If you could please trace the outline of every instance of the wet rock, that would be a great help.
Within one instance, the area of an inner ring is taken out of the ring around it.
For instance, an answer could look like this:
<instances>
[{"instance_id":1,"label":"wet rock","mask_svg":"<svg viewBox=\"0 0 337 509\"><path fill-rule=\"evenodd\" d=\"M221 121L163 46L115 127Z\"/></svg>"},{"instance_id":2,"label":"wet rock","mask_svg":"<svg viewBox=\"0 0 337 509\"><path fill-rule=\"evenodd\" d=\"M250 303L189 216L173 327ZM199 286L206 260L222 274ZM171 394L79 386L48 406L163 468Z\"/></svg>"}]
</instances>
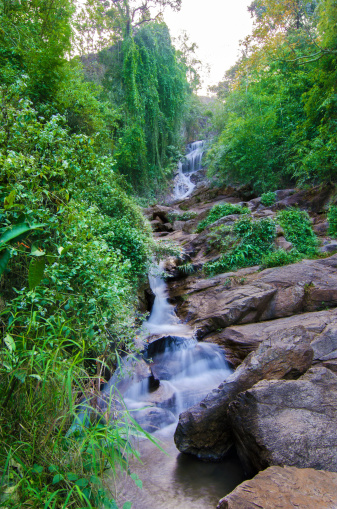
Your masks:
<instances>
[{"instance_id":1,"label":"wet rock","mask_svg":"<svg viewBox=\"0 0 337 509\"><path fill-rule=\"evenodd\" d=\"M174 423L176 419L173 413L167 409L156 407L152 407L140 410L133 413L134 417L144 430L150 433L153 433L158 430L170 424Z\"/></svg>"},{"instance_id":2,"label":"wet rock","mask_svg":"<svg viewBox=\"0 0 337 509\"><path fill-rule=\"evenodd\" d=\"M171 347L175 347L181 344L186 341L186 337L182 337L174 336L166 335L168 336L155 337L154 339L150 339L150 343L145 346L145 354L146 358L151 358L155 355L162 353Z\"/></svg>"},{"instance_id":3,"label":"wet rock","mask_svg":"<svg viewBox=\"0 0 337 509\"><path fill-rule=\"evenodd\" d=\"M336 430L337 408L337 376L326 368L312 368L298 380L263 380L250 389L238 395L229 407L229 417L235 438L238 453L247 473L253 473L273 465L282 465L295 466L299 468L312 468L337 472L337 435Z\"/></svg>"},{"instance_id":4,"label":"wet rock","mask_svg":"<svg viewBox=\"0 0 337 509\"><path fill-rule=\"evenodd\" d=\"M241 484L231 493L220 501L216 509L319 509L335 509L337 506L337 474L331 472L319 471L312 469L300 469L293 467L285 467L273 466L259 473L256 477Z\"/></svg>"},{"instance_id":5,"label":"wet rock","mask_svg":"<svg viewBox=\"0 0 337 509\"><path fill-rule=\"evenodd\" d=\"M285 332L298 326L303 326L311 341L315 339L318 334L322 333L328 324L337 320L337 309L306 313L264 322L260 322L243 325L230 326L219 332L213 333L203 338L203 341L215 343L222 347L225 351L227 360L236 368L245 358L248 354L257 349L260 343L270 337L283 331Z\"/></svg>"},{"instance_id":6,"label":"wet rock","mask_svg":"<svg viewBox=\"0 0 337 509\"><path fill-rule=\"evenodd\" d=\"M203 459L217 460L224 457L233 444L233 438L231 425L227 415L229 405L239 393L251 387L261 379L289 378L298 376L310 367L313 356L313 351L309 344L310 339L303 327L298 327L284 333L274 334L264 341L255 352L251 353L233 374L215 390L208 394L201 402L181 414L175 434L175 443L181 452L191 454Z\"/></svg>"}]
</instances>

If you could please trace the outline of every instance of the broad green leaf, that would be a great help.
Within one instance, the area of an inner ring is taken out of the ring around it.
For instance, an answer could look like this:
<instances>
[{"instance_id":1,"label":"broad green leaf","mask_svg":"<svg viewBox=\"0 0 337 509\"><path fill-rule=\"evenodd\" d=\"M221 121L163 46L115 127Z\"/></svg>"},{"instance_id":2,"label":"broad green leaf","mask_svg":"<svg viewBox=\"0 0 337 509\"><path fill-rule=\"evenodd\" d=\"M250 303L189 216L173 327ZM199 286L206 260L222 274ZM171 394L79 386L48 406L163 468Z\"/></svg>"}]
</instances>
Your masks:
<instances>
[{"instance_id":1,"label":"broad green leaf","mask_svg":"<svg viewBox=\"0 0 337 509\"><path fill-rule=\"evenodd\" d=\"M32 259L29 266L28 279L29 285L29 289L32 290L40 283L43 278L44 274L45 264L45 258L43 257L38 257L33 259Z\"/></svg>"},{"instance_id":2,"label":"broad green leaf","mask_svg":"<svg viewBox=\"0 0 337 509\"><path fill-rule=\"evenodd\" d=\"M11 256L10 251L7 249L0 253L0 277L3 272L4 272L9 261Z\"/></svg>"},{"instance_id":3,"label":"broad green leaf","mask_svg":"<svg viewBox=\"0 0 337 509\"><path fill-rule=\"evenodd\" d=\"M34 473L38 473L39 474L43 472L43 466L41 466L36 464L35 463L32 469L32 470Z\"/></svg>"},{"instance_id":4,"label":"broad green leaf","mask_svg":"<svg viewBox=\"0 0 337 509\"><path fill-rule=\"evenodd\" d=\"M80 477L76 474L71 472L68 472L66 475L67 479L70 481L77 481L79 478Z\"/></svg>"},{"instance_id":5,"label":"broad green leaf","mask_svg":"<svg viewBox=\"0 0 337 509\"><path fill-rule=\"evenodd\" d=\"M42 379L40 375L35 374L31 374L31 375L28 376L35 379L37 379L38 381L42 381Z\"/></svg>"},{"instance_id":6,"label":"broad green leaf","mask_svg":"<svg viewBox=\"0 0 337 509\"><path fill-rule=\"evenodd\" d=\"M36 244L34 243L31 248L31 255L33 256L40 257L45 255L45 251L40 250Z\"/></svg>"},{"instance_id":7,"label":"broad green leaf","mask_svg":"<svg viewBox=\"0 0 337 509\"><path fill-rule=\"evenodd\" d=\"M88 484L88 480L84 478L80 478L82 479L78 479L75 483L78 487L83 488L85 488Z\"/></svg>"},{"instance_id":8,"label":"broad green leaf","mask_svg":"<svg viewBox=\"0 0 337 509\"><path fill-rule=\"evenodd\" d=\"M132 505L132 502L126 502L125 504L124 502L123 509L131 509Z\"/></svg>"},{"instance_id":9,"label":"broad green leaf","mask_svg":"<svg viewBox=\"0 0 337 509\"><path fill-rule=\"evenodd\" d=\"M15 351L16 347L15 341L14 340L10 334L6 334L4 341L7 347L11 352Z\"/></svg>"},{"instance_id":10,"label":"broad green leaf","mask_svg":"<svg viewBox=\"0 0 337 509\"><path fill-rule=\"evenodd\" d=\"M21 383L24 383L26 379L27 375L26 372L22 371L23 370L19 370L15 372L14 375L18 380L20 380Z\"/></svg>"},{"instance_id":11,"label":"broad green leaf","mask_svg":"<svg viewBox=\"0 0 337 509\"><path fill-rule=\"evenodd\" d=\"M0 238L0 247L15 239L16 239L22 235L26 234L31 231L41 227L45 226L44 224L30 225L28 223L24 222L14 226L11 230L6 231Z\"/></svg>"},{"instance_id":12,"label":"broad green leaf","mask_svg":"<svg viewBox=\"0 0 337 509\"><path fill-rule=\"evenodd\" d=\"M64 476L61 474L57 474L53 477L52 484L54 485L58 483L64 479Z\"/></svg>"}]
</instances>

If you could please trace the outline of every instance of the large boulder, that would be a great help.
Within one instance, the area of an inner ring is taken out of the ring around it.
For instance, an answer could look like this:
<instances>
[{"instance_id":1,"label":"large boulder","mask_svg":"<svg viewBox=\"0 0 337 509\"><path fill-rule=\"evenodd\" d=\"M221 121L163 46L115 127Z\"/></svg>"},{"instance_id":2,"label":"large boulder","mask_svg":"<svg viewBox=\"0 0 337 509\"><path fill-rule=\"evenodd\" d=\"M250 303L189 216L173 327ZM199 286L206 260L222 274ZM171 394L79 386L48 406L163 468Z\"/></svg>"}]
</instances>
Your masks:
<instances>
[{"instance_id":1,"label":"large boulder","mask_svg":"<svg viewBox=\"0 0 337 509\"><path fill-rule=\"evenodd\" d=\"M329 324L337 320L337 309L306 313L264 322L260 322L243 325L237 325L228 327L218 332L214 332L203 338L203 341L215 343L222 347L225 351L227 360L235 367L239 365L249 353L257 349L260 343L274 334L291 329L298 326L303 326L307 332L311 341L324 331ZM318 343L316 348L315 360L328 360L325 356L333 351L337 348L335 341L331 338L325 345L323 350L322 342L318 352ZM331 355L329 359L335 358L335 355ZM327 348L330 349L328 353Z\"/></svg>"},{"instance_id":2,"label":"large boulder","mask_svg":"<svg viewBox=\"0 0 337 509\"><path fill-rule=\"evenodd\" d=\"M194 455L200 458L210 460L218 460L224 457L233 444L233 438L231 425L227 415L229 404L235 399L238 394L252 386L262 379L279 379L285 377L290 378L298 376L306 371L312 363L313 352L310 346L310 339L303 327L297 327L292 330L275 334L263 342L256 351L251 353L233 374L216 389L206 396L202 401L180 415L178 425L174 436L177 448L182 452Z\"/></svg>"},{"instance_id":3,"label":"large boulder","mask_svg":"<svg viewBox=\"0 0 337 509\"><path fill-rule=\"evenodd\" d=\"M337 474L331 472L319 471L312 469L300 469L293 467L285 467L273 466L259 473L256 477L241 484L231 493L220 501L216 509L319 509L336 509L337 505Z\"/></svg>"},{"instance_id":4,"label":"large boulder","mask_svg":"<svg viewBox=\"0 0 337 509\"><path fill-rule=\"evenodd\" d=\"M320 367L311 369L298 380L263 380L250 389L238 395L229 407L228 413L235 438L238 453L247 473L253 473L273 465L281 465L295 466L299 468L313 468L337 472L337 434L336 430L337 412L337 375L325 368Z\"/></svg>"},{"instance_id":5,"label":"large boulder","mask_svg":"<svg viewBox=\"0 0 337 509\"><path fill-rule=\"evenodd\" d=\"M296 264L256 272L257 267L243 270L241 276L232 272L204 280L197 277L183 281L179 284L169 284L169 296L177 301L177 314L196 329L198 339L202 339L206 335L228 326L281 318L309 311L316 311L324 307L335 307L337 303L337 254L323 260L305 260Z\"/></svg>"}]
</instances>

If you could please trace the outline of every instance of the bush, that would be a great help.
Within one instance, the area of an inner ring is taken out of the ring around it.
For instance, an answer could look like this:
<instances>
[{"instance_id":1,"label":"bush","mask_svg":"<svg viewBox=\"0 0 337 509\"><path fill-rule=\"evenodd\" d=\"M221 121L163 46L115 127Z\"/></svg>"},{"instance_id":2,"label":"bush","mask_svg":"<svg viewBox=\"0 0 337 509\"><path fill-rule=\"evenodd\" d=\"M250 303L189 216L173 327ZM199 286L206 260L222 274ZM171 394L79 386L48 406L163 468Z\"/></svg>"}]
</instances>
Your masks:
<instances>
[{"instance_id":1,"label":"bush","mask_svg":"<svg viewBox=\"0 0 337 509\"><path fill-rule=\"evenodd\" d=\"M270 206L274 204L276 200L276 195L275 193L270 191L271 192L263 193L261 197L261 201L262 205L266 206L266 207Z\"/></svg>"},{"instance_id":2,"label":"bush","mask_svg":"<svg viewBox=\"0 0 337 509\"><path fill-rule=\"evenodd\" d=\"M209 212L207 216L204 220L199 223L196 230L198 233L202 231L209 225L213 223L219 219L226 216L234 214L247 214L251 211L246 207L242 207L238 205L234 205L229 203L219 204L214 206Z\"/></svg>"},{"instance_id":3,"label":"bush","mask_svg":"<svg viewBox=\"0 0 337 509\"><path fill-rule=\"evenodd\" d=\"M292 243L299 253L311 256L317 254L318 239L313 231L308 213L295 208L289 208L278 213L277 217L277 221L284 230L286 240Z\"/></svg>"},{"instance_id":4,"label":"bush","mask_svg":"<svg viewBox=\"0 0 337 509\"><path fill-rule=\"evenodd\" d=\"M263 256L261 262L263 267L266 268L281 266L290 264L295 263L301 260L304 256L300 254L297 250L294 249L290 251L286 251L282 249L278 249L278 250L270 252Z\"/></svg>"},{"instance_id":5,"label":"bush","mask_svg":"<svg viewBox=\"0 0 337 509\"><path fill-rule=\"evenodd\" d=\"M332 204L329 208L327 218L329 223L329 227L328 231L329 235L336 238L337 236L337 206Z\"/></svg>"},{"instance_id":6,"label":"bush","mask_svg":"<svg viewBox=\"0 0 337 509\"><path fill-rule=\"evenodd\" d=\"M207 274L211 275L239 268L260 264L263 257L271 248L276 237L276 226L275 222L267 218L254 221L249 217L245 217L235 222L232 231L236 237L236 246L231 249L229 253L224 254L220 259L215 262L210 262L205 264L204 269Z\"/></svg>"}]
</instances>

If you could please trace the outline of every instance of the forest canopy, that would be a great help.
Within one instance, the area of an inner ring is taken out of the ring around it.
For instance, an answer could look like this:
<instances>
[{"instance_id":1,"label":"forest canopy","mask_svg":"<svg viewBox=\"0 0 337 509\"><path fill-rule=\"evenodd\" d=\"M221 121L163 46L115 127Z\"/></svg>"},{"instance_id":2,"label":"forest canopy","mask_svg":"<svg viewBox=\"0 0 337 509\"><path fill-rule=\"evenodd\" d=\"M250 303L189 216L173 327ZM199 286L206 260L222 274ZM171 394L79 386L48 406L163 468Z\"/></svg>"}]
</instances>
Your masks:
<instances>
[{"instance_id":1,"label":"forest canopy","mask_svg":"<svg viewBox=\"0 0 337 509\"><path fill-rule=\"evenodd\" d=\"M209 156L212 175L220 175L224 181L250 184L259 192L291 185L312 185L336 180L336 71L337 45L336 2L332 0L309 1L305 0L254 0L249 9L254 19L253 33L242 43L242 56L233 68L226 72L223 82L213 89L223 103L221 115L217 122L218 136Z\"/></svg>"}]
</instances>

